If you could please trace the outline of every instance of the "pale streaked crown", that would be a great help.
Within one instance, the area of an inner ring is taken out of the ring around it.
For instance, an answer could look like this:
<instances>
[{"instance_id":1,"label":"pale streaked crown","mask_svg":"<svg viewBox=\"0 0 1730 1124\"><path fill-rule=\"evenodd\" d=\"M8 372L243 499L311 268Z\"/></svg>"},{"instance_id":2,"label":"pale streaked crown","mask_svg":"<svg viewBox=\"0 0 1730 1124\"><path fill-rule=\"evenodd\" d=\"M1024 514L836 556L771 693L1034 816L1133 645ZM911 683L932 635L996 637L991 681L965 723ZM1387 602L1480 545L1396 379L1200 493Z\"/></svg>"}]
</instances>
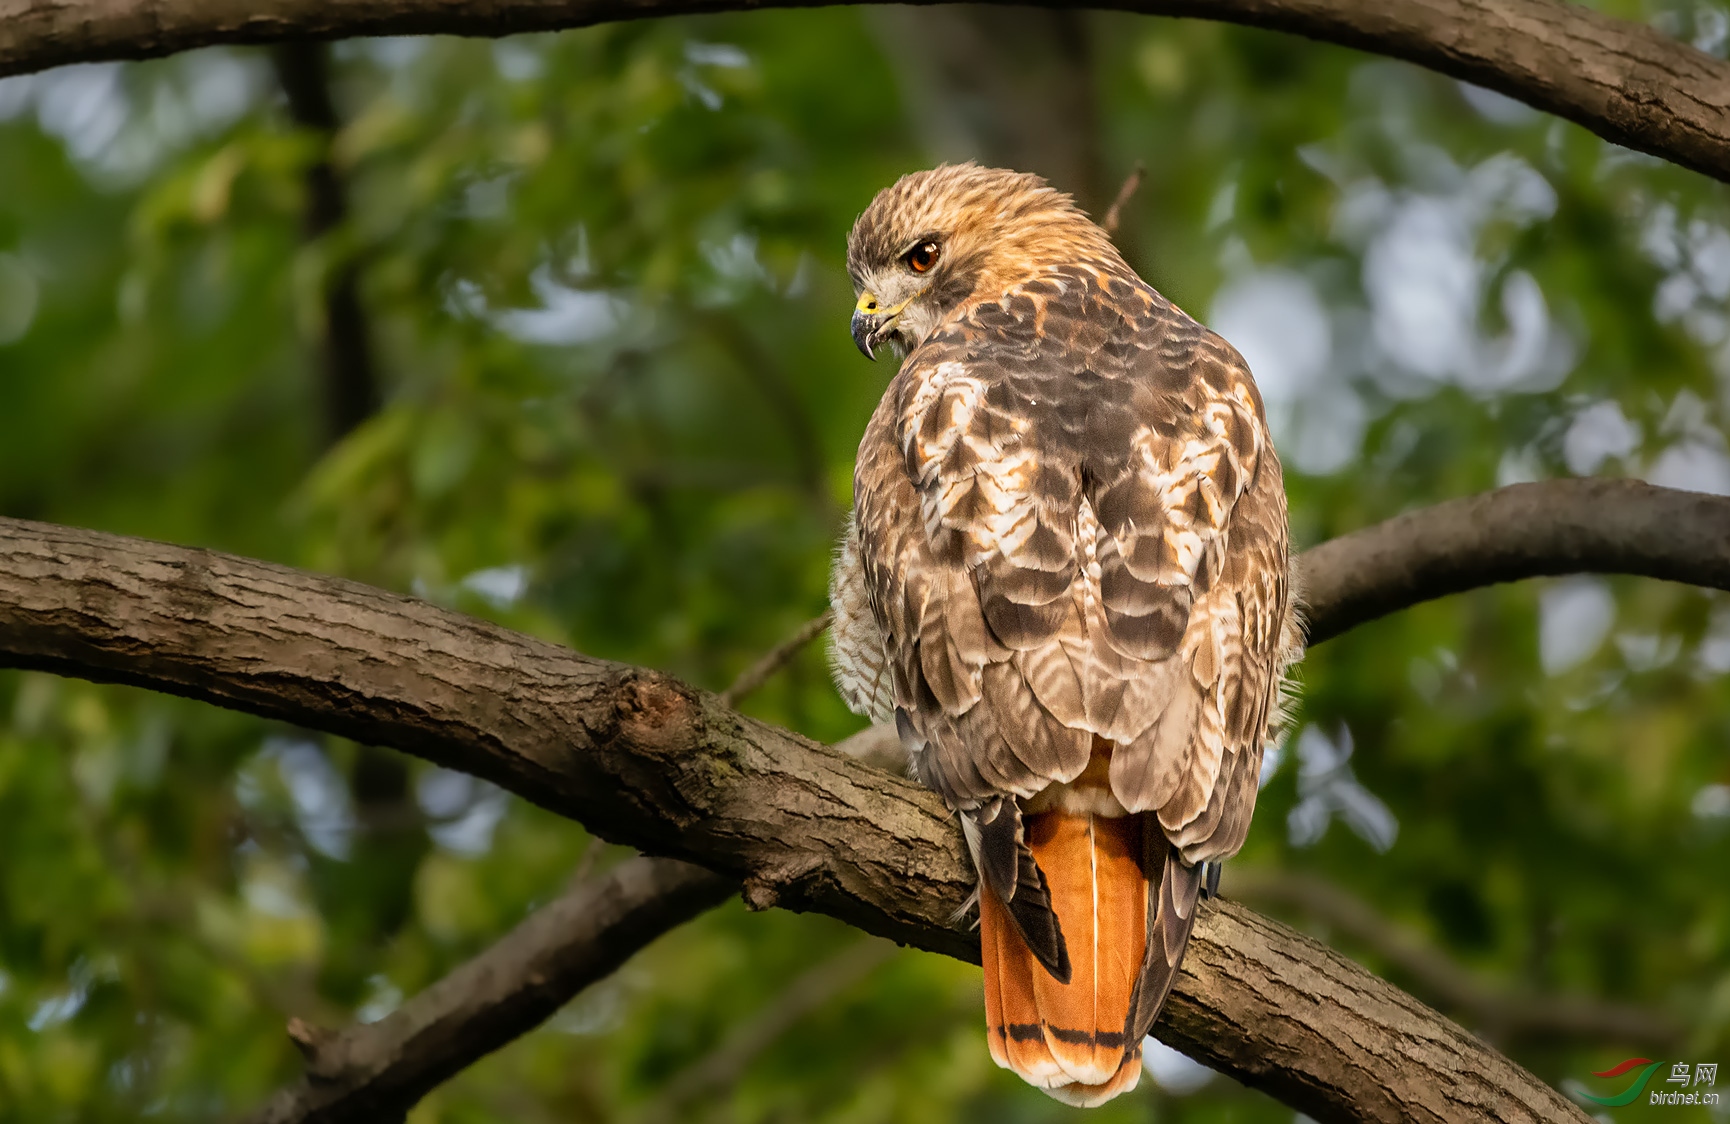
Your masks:
<instances>
[{"instance_id":1,"label":"pale streaked crown","mask_svg":"<svg viewBox=\"0 0 1730 1124\"><path fill-rule=\"evenodd\" d=\"M1128 271L1108 236L1067 195L1052 188L1040 176L965 163L911 173L880 192L856 222L848 240L848 268L857 294L872 294L883 309L900 309L900 329L893 341L907 351L959 305L974 297L993 298L1012 286L1060 266L1086 262L1112 272ZM939 248L935 264L927 273L916 272L905 260L911 250L931 242Z\"/></svg>"}]
</instances>

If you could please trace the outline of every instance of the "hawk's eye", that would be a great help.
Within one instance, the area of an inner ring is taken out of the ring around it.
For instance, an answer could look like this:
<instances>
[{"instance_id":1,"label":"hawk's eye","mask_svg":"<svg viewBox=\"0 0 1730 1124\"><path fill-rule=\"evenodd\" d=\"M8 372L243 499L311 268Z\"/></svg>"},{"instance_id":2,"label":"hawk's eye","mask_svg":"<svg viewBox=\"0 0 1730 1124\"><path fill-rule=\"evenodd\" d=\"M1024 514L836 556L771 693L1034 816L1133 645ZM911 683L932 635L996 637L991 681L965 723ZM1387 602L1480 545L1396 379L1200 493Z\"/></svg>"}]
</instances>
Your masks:
<instances>
[{"instance_id":1,"label":"hawk's eye","mask_svg":"<svg viewBox=\"0 0 1730 1124\"><path fill-rule=\"evenodd\" d=\"M908 267L917 273L923 273L929 271L935 264L939 255L939 245L934 241L928 241L917 246L902 257Z\"/></svg>"}]
</instances>

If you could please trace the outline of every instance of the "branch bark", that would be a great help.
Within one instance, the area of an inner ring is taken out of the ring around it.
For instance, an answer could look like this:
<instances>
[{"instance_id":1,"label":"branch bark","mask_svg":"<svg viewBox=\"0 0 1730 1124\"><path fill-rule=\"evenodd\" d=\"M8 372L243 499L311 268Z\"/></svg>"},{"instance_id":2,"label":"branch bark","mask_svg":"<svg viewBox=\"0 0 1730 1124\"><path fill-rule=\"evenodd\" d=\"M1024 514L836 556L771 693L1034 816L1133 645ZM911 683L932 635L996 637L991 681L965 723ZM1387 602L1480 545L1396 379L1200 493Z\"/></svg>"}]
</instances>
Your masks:
<instances>
[{"instance_id":1,"label":"branch bark","mask_svg":"<svg viewBox=\"0 0 1730 1124\"><path fill-rule=\"evenodd\" d=\"M578 885L530 916L499 941L376 1023L358 1025L338 1034L291 1020L289 1031L306 1060L306 1075L247 1118L246 1124L367 1124L402 1121L407 1111L438 1084L544 1021L586 986L605 977L660 935L718 904L738 888L735 881L674 859L629 859L594 884Z\"/></svg>"},{"instance_id":2,"label":"branch bark","mask_svg":"<svg viewBox=\"0 0 1730 1124\"><path fill-rule=\"evenodd\" d=\"M1730 590L1730 498L1664 488L1629 480L1573 479L1516 485L1414 511L1319 545L1301 555L1310 644L1319 643L1367 621L1431 599L1494 583L1579 572L1627 574Z\"/></svg>"},{"instance_id":3,"label":"branch bark","mask_svg":"<svg viewBox=\"0 0 1730 1124\"><path fill-rule=\"evenodd\" d=\"M135 684L400 749L488 779L618 842L700 863L744 884L747 904L819 911L901 943L977 961L977 939L950 920L973 880L957 834L937 798L903 780L728 710L717 701L656 673L600 661L417 601L349 582L226 555L41 524L0 519L0 664ZM1321 1120L1585 1120L1559 1094L1415 1000L1312 941L1227 901L1205 910L1159 1034L1169 1043ZM1500 581L1523 572L1556 572L1563 559L1542 552L1600 540L1579 532L1528 539L1524 557L1500 551L1475 571L1456 541L1425 535L1422 515L1412 515L1397 538L1434 544L1452 563L1440 570L1450 591L1469 573ZM1702 566L1678 555L1693 545L1721 560L1725 539L1684 535L1648 538L1612 556L1641 572L1674 577ZM1688 505L1697 517L1725 518L1730 502L1623 484L1598 493L1593 508L1609 526L1635 501ZM1365 557L1412 600L1435 594L1410 578L1425 565L1388 545L1369 532ZM1547 504L1536 514L1490 495L1458 534L1483 534L1490 515L1529 523L1567 505ZM1350 584L1317 619L1343 621L1351 604L1391 607L1395 598ZM1330 564L1349 568L1352 551L1334 551ZM1560 482L1550 489L1598 488L1599 482Z\"/></svg>"},{"instance_id":4,"label":"branch bark","mask_svg":"<svg viewBox=\"0 0 1730 1124\"><path fill-rule=\"evenodd\" d=\"M1094 6L1153 15L1205 18L1278 30L1399 58L1495 90L1581 124L1609 141L1652 154L1725 181L1730 175L1730 65L1646 27L1560 0L1104 0ZM74 62L154 57L212 44L417 34L489 36L587 26L610 21L751 8L820 6L825 0L503 0L481 5L448 0L261 0L241 6L206 0L168 0L142 5L123 0L0 0L0 75L23 73Z\"/></svg>"},{"instance_id":5,"label":"branch bark","mask_svg":"<svg viewBox=\"0 0 1730 1124\"><path fill-rule=\"evenodd\" d=\"M305 1076L274 1095L246 1124L345 1124L366 1121L397 1122L435 1086L539 1025L586 987L608 975L642 947L740 889L737 884L701 868L673 860L629 859L595 885L588 876L604 846L592 838L565 893L378 1023L358 1025L340 1033L292 1018L287 1031L305 1058ZM884 959L893 946L867 937L839 958L818 965L795 982L781 1001L732 1033L720 1049L674 1079L643 1119L669 1118L679 1104L731 1081L777 1036ZM764 657L719 697L734 707L828 625L826 612Z\"/></svg>"}]
</instances>

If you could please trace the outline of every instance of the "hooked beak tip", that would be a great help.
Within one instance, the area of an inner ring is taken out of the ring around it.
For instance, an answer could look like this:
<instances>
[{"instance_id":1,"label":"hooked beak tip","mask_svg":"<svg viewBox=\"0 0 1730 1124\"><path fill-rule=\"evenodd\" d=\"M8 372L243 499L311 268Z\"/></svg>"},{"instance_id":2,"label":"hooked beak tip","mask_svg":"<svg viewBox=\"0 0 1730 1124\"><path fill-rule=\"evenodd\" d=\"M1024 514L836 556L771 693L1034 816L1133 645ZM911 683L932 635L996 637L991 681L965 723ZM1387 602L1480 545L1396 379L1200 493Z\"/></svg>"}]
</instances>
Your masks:
<instances>
[{"instance_id":1,"label":"hooked beak tip","mask_svg":"<svg viewBox=\"0 0 1730 1124\"><path fill-rule=\"evenodd\" d=\"M874 361L874 334L878 327L875 319L860 312L854 312L851 323L851 335L858 349L868 360Z\"/></svg>"}]
</instances>

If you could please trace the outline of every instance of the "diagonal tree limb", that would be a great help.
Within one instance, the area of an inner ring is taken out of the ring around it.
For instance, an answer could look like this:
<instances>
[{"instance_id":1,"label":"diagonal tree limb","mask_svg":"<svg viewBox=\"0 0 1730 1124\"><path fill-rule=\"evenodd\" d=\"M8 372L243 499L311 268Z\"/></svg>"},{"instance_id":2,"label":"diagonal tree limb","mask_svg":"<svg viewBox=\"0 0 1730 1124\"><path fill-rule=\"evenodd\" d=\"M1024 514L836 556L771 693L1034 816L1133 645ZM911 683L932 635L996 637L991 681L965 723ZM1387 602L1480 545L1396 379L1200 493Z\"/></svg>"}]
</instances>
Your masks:
<instances>
[{"instance_id":1,"label":"diagonal tree limb","mask_svg":"<svg viewBox=\"0 0 1730 1124\"><path fill-rule=\"evenodd\" d=\"M543 1022L586 986L608 975L649 942L726 899L738 883L699 867L669 859L632 858L593 883L578 885L534 913L500 940L376 1023L357 1025L337 1034L291 1020L290 1033L306 1059L307 1076L280 1091L245 1124L368 1124L397 1121L430 1090L469 1065Z\"/></svg>"},{"instance_id":2,"label":"diagonal tree limb","mask_svg":"<svg viewBox=\"0 0 1730 1124\"><path fill-rule=\"evenodd\" d=\"M308 1076L274 1097L248 1124L296 1124L396 1118L439 1082L543 1021L581 988L604 975L637 947L731 893L733 883L671 860L638 859L621 866L603 887L577 886L384 1021L336 1035L293 1021L289 1030L308 1057ZM1297 907L1369 947L1445 1007L1463 1012L1496 1039L1564 1036L1673 1045L1684 1035L1679 1023L1662 1014L1579 997L1512 994L1478 979L1440 951L1345 890L1301 873L1234 872L1225 889L1235 899ZM1530 491L1524 487L1433 508L1420 521L1408 517L1335 542L1381 544L1359 555L1352 573L1364 574L1366 558L1379 561L1383 575L1435 564L1438 537L1468 512L1489 510L1501 543L1510 520L1532 527L1525 515L1534 505L1584 524L1607 495L1626 495L1625 507L1661 521L1700 514L1691 498L1619 482L1584 481ZM826 962L793 983L785 997L735 1032L719 1050L679 1076L643 1115L645 1119L673 1118L681 1103L735 1077L746 1061L806 1011L879 962L884 945L868 941L842 955L840 970ZM815 618L750 668L719 697L730 707L754 690L829 625L828 613ZM885 768L905 766L899 739L872 727L837 748ZM1562 534L1553 526L1537 540ZM1133 191L1133 175L1118 199ZM1330 605L1340 600L1323 589ZM1721 507L1708 501L1707 515Z\"/></svg>"},{"instance_id":3,"label":"diagonal tree limb","mask_svg":"<svg viewBox=\"0 0 1730 1124\"><path fill-rule=\"evenodd\" d=\"M245 1119L245 1124L341 1124L399 1120L435 1086L539 1025L585 988L607 976L648 943L738 891L738 884L699 867L669 859L630 858L594 884L588 878L605 844L591 838L565 893L377 1023L357 1025L339 1033L293 1018L287 1031L304 1057L306 1074ZM710 1057L675 1080L657 1104L671 1107L728 1079L792 1023L878 963L893 946L867 938L836 962L826 962L794 983L785 1002L755 1018ZM828 623L824 615L818 628L809 623L743 675L721 697L731 706L755 689Z\"/></svg>"},{"instance_id":4,"label":"diagonal tree limb","mask_svg":"<svg viewBox=\"0 0 1730 1124\"><path fill-rule=\"evenodd\" d=\"M1606 139L1726 181L1730 173L1730 65L1641 24L1617 19L1564 0L1106 0L1095 7L1158 15L1204 18L1278 30L1398 58L1492 89L1582 125ZM155 57L207 45L411 34L497 35L569 28L628 19L770 7L819 6L821 0L500 0L482 5L442 0L258 0L242 5L206 0L54 0L0 0L0 75L25 73L74 62Z\"/></svg>"},{"instance_id":5,"label":"diagonal tree limb","mask_svg":"<svg viewBox=\"0 0 1730 1124\"><path fill-rule=\"evenodd\" d=\"M972 939L960 930L932 931L933 901L961 901L969 889L951 826L938 798L782 730L737 715L713 698L652 671L597 660L433 605L354 583L218 553L48 525L0 519L0 664L143 686L398 749L493 781L616 842L696 861L748 881L756 902L819 909L878 934L965 955Z\"/></svg>"},{"instance_id":6,"label":"diagonal tree limb","mask_svg":"<svg viewBox=\"0 0 1730 1124\"><path fill-rule=\"evenodd\" d=\"M440 714L475 702L473 690L438 690L463 685L465 654L497 673L498 661L552 689L582 687L574 704L594 706L592 677L598 675L627 699L611 699L614 723L644 721L644 701L690 705L690 693L648 674L607 666L550 648L550 652L587 674L553 673L500 647L548 648L446 612L357 586L218 555L6 520L0 524L0 642L13 663L139 683L285 717L285 707L311 707L318 718L303 724L354 731L353 721L375 721L385 743L456 741L458 752L509 757L518 731L505 730L501 745L493 731L465 727L475 714ZM1466 529L1498 538L1484 521L1513 520L1525 530L1523 552L1501 552L1476 569L1417 515L1396 521L1395 551L1371 532L1361 539L1378 547L1364 555L1398 579L1409 601L1466 584L1461 572L1475 572L1480 579L1505 579L1608 560L1629 570L1663 576L1690 576L1719 584L1725 536L1720 530L1730 502L1630 484L1593 481L1568 481L1516 489L1437 508L1446 516L1465 509L1479 512ZM1253 955L1213 927L1238 922L1248 942L1261 921L1225 905L1205 925L1194 952L1191 975L1225 990L1226 1006L1209 1006L1207 995L1197 1002L1183 989L1160 1033L1169 1041L1327 1119L1383 1119L1356 1094L1341 1101L1336 1075L1315 1085L1315 1069L1338 1069L1387 1091L1386 1077L1375 1072L1375 1058L1344 1051L1336 1057L1319 1057L1304 1043L1308 1067L1257 1069L1256 1062L1276 1031L1293 1032L1278 1010L1278 988L1291 965L1298 965L1305 995L1317 987L1343 989L1360 999L1379 998L1379 1007L1366 1013L1357 1005L1348 1013L1368 1024L1353 1028L1352 1043L1375 1041L1375 1034L1401 1034L1401 1019L1435 1019L1395 990L1363 977L1362 971L1273 927L1273 946ZM810 853L810 838L804 854L788 854L784 839L770 835L744 854L756 901L763 904L787 893L787 904L825 908L822 891L846 891L846 885L798 885L821 871L823 859ZM881 932L897 931L920 946L969 955L971 941L929 916L921 918L902 915L872 918ZM1449 1033L1439 1037L1441 1061L1419 1066L1417 1081L1432 1083L1412 1093L1446 1089L1489 1061L1473 1054L1484 1049L1467 1043L1464 1053L1472 1065L1457 1065L1463 1047ZM919 825L926 861L955 858L952 833L915 807L907 825ZM761 727L756 742L747 737L743 744L770 751L770 761L734 760L776 773L775 756L795 757L798 739ZM1447 558L1445 590L1417 588L1409 574L1426 564L1423 549ZM1642 538L1642 516L1664 522L1688 516L1705 534ZM1349 598L1324 592L1317 605L1317 620L1324 625L1376 584L1370 581L1348 588ZM856 865L884 843L881 827L853 839L854 844L880 844L830 856L830 866ZM1638 537L1612 556L1601 553L1607 527L1620 527ZM893 805L893 786L881 784L878 794L851 789L845 800L858 812L877 795ZM1339 1041L1339 1011L1298 1033ZM941 902L946 884L956 897L957 871L945 878L919 872ZM855 917L882 904L857 899L875 893L869 879L848 906ZM650 755L667 750L666 722L647 732ZM1515 500L1532 500L1541 514L1566 515L1547 533L1527 503L1509 503L1509 492ZM851 779L799 770L796 786ZM627 750L644 748L644 731L613 728L625 736ZM1389 1113L1410 1109L1404 1089L1381 1104ZM372 624L372 653L366 645L327 645L334 640L367 639L367 624ZM1584 511L1591 513L1598 530L1586 534L1576 525ZM1548 1093L1528 1090L1525 1107L1539 1109ZM1503 1060L1519 1089L1530 1085L1529 1078ZM343 647L362 664L344 675ZM518 792L551 804L532 784ZM462 761L421 749L423 753L464 768ZM904 797L916 805L930 798L915 790ZM772 827L759 811L750 827ZM712 757L717 745L700 744L693 748ZM1387 593L1368 602L1387 610ZM462 654L463 641L478 643L476 652ZM1350 556L1333 559L1348 570L1354 566ZM1187 1039L1185 1017L1200 1029ZM1220 1035L1221 1018L1238 1033ZM693 780L673 777L675 791ZM1252 1001L1232 1010L1246 990ZM590 749L619 750L618 745L590 745ZM416 655L434 655L432 668ZM701 743L701 731L684 731ZM267 650L288 648L272 659ZM324 708L349 714L316 714ZM805 795L835 796L807 789ZM1201 969L1212 955L1211 972ZM963 865L957 879L965 886Z\"/></svg>"},{"instance_id":7,"label":"diagonal tree limb","mask_svg":"<svg viewBox=\"0 0 1730 1124\"><path fill-rule=\"evenodd\" d=\"M231 556L46 525L0 519L0 664L141 685L398 748L490 779L615 841L700 862L744 883L748 903L823 911L875 934L969 960L977 957L976 939L949 919L972 883L953 825L934 796L885 773L729 711L713 699L655 673L599 661L433 606L352 583ZM1159 1035L1180 1049L1322 1120L1582 1120L1578 1111L1530 1075L1403 993L1315 943L1227 901L1205 911ZM1598 495L1594 510L1611 526L1632 503L1687 501L1699 517L1725 518L1730 502L1629 485ZM1697 540L1673 535L1635 543L1616 557L1633 571L1673 577L1703 563L1675 557ZM1522 564L1532 572L1555 572L1567 559L1530 551ZM1518 570L1498 554L1484 580L1506 580ZM1558 482L1543 486L1562 494L1597 482ZM1405 584L1413 600L1434 593ZM1535 546L1567 547L1566 536Z\"/></svg>"}]
</instances>

